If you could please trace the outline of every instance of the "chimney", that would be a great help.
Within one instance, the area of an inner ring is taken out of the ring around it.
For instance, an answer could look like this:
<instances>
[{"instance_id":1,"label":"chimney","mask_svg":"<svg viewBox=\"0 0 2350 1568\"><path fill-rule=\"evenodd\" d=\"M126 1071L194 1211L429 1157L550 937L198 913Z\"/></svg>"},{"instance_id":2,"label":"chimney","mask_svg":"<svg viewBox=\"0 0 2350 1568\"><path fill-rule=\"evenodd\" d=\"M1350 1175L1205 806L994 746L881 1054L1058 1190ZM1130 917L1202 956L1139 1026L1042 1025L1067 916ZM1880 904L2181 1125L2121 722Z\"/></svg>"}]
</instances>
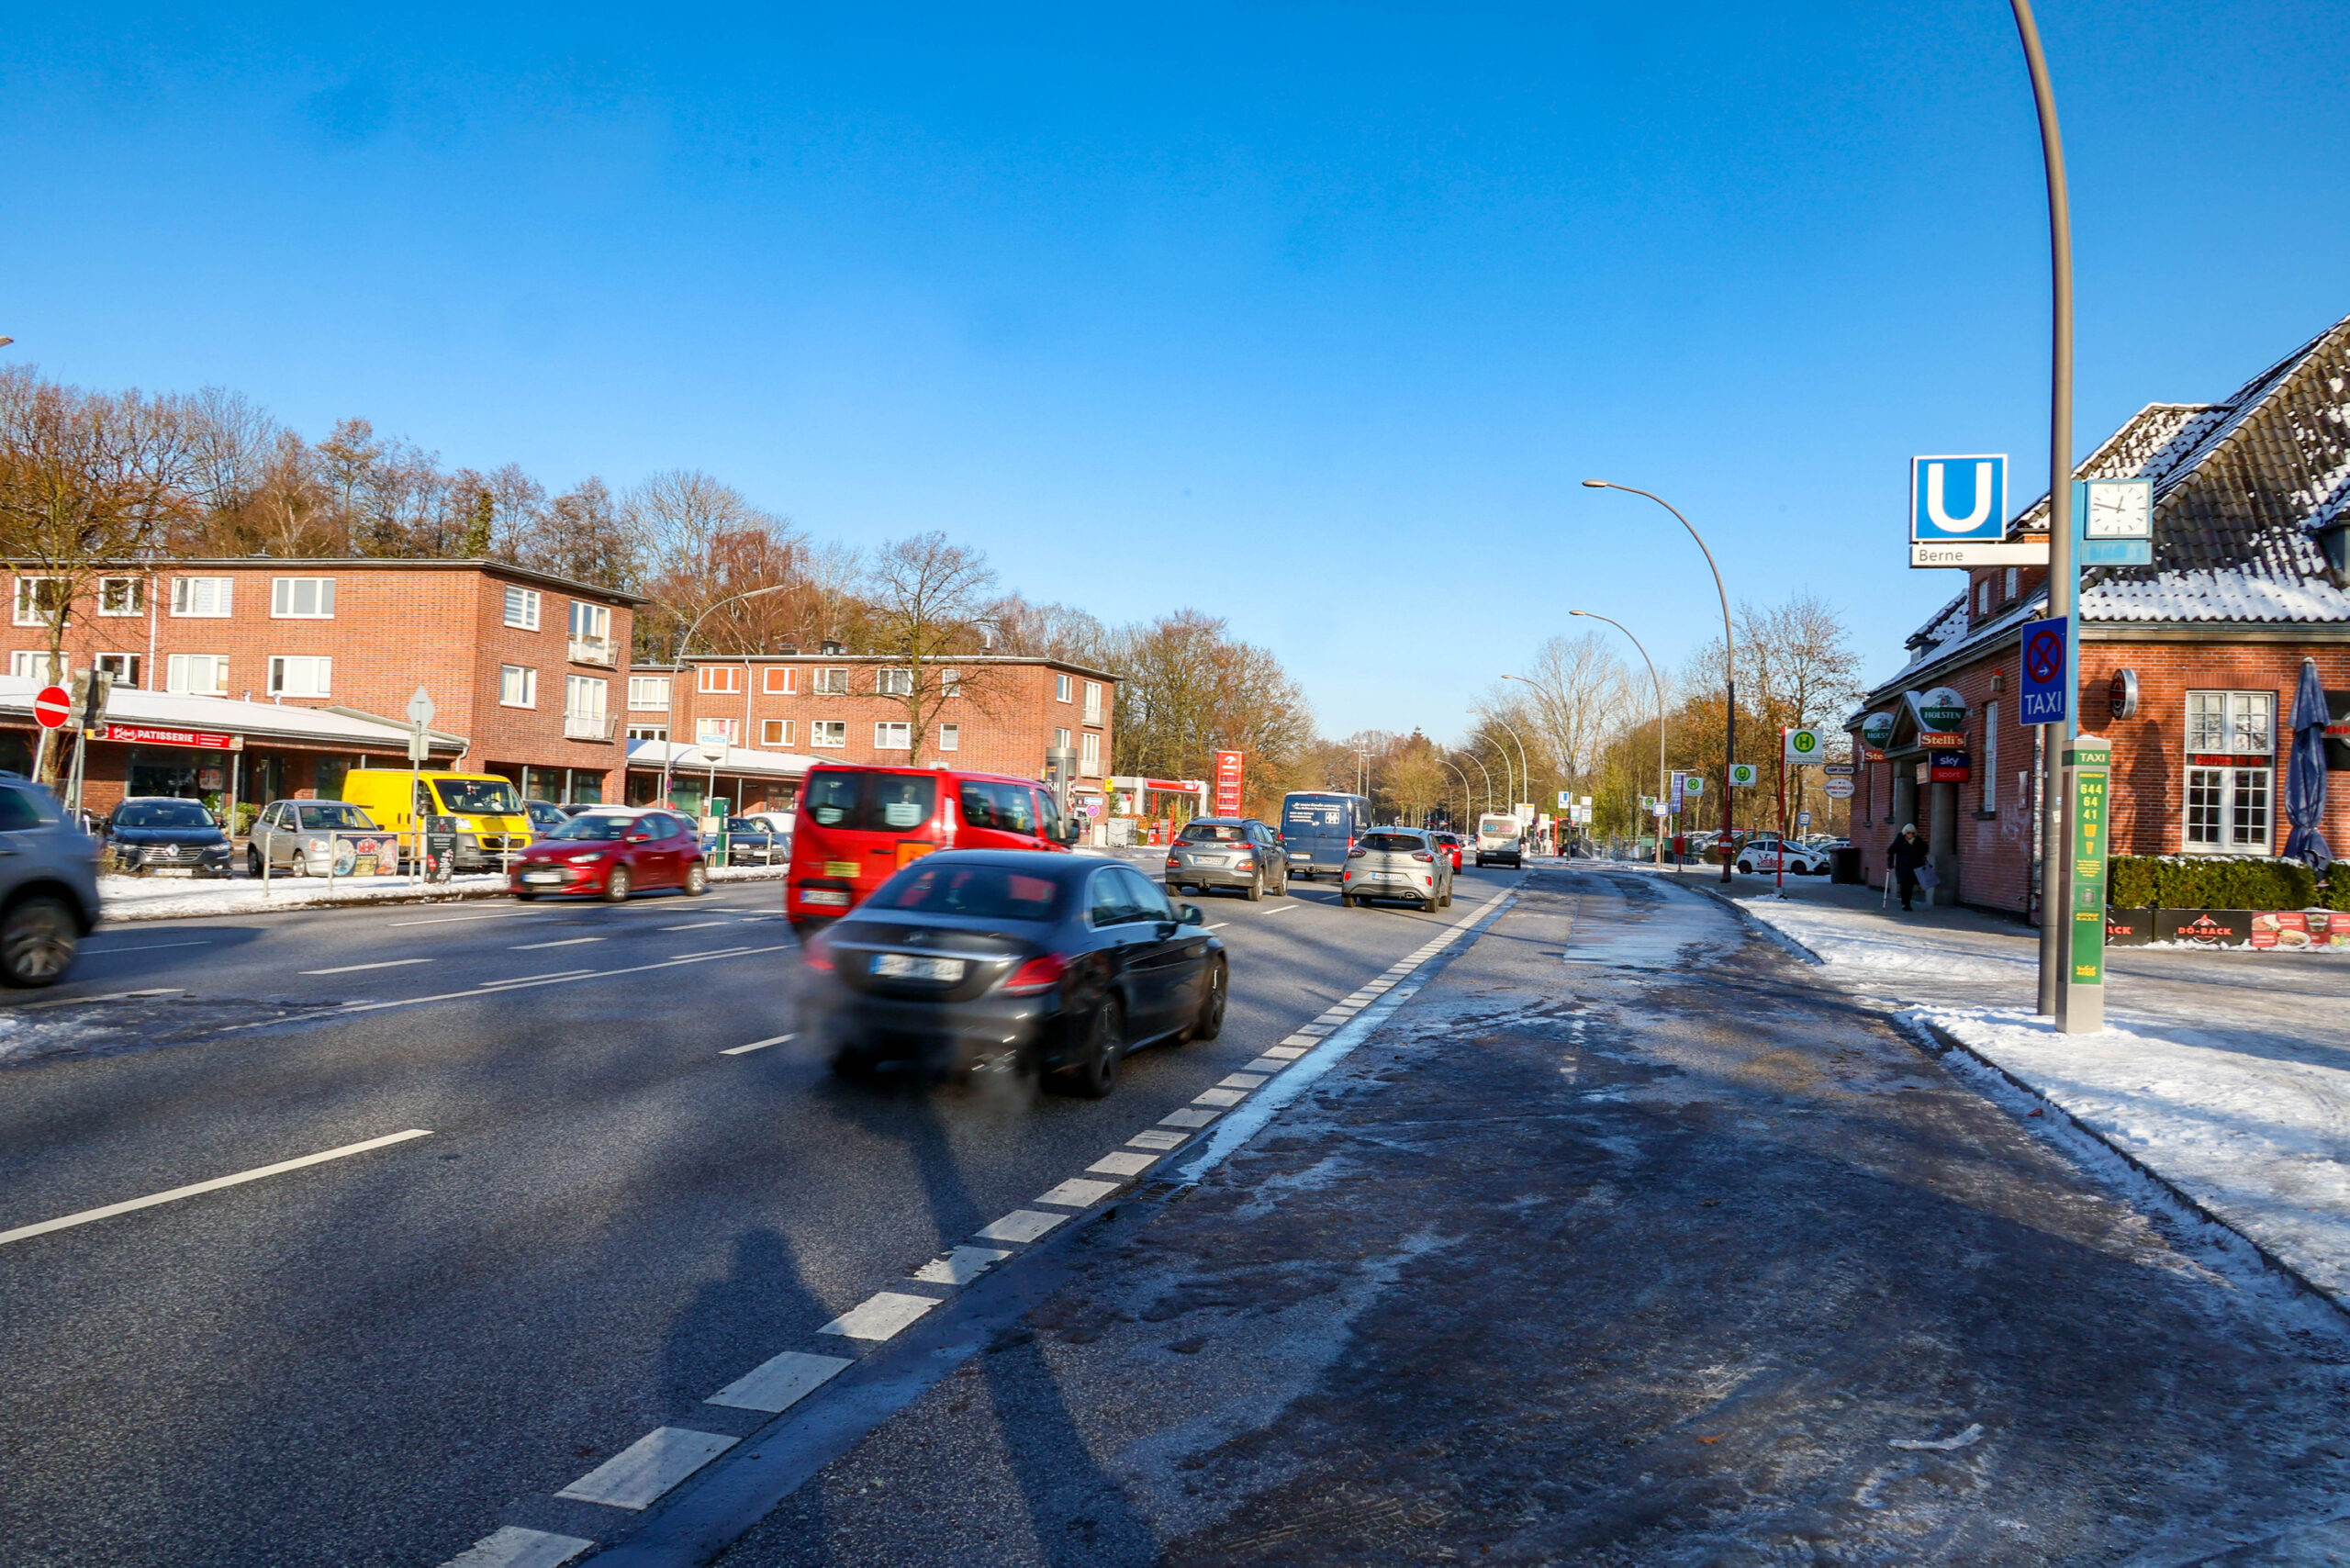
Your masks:
<instances>
[{"instance_id":1,"label":"chimney","mask_svg":"<svg viewBox=\"0 0 2350 1568\"><path fill-rule=\"evenodd\" d=\"M820 652L823 656L839 656L845 655L845 645L839 642L828 640L821 644Z\"/></svg>"}]
</instances>

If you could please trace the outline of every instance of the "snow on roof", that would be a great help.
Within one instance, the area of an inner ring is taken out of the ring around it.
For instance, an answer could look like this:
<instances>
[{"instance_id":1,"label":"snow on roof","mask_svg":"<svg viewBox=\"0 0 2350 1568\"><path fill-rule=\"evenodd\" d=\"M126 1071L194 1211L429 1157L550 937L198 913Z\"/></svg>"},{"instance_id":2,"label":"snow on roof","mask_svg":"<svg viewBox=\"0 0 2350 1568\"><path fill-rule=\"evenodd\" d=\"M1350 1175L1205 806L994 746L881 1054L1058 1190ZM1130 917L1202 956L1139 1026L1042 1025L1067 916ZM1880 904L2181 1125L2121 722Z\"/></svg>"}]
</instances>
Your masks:
<instances>
[{"instance_id":1,"label":"snow on roof","mask_svg":"<svg viewBox=\"0 0 2350 1568\"><path fill-rule=\"evenodd\" d=\"M107 718L112 723L206 731L405 752L408 733L406 727L312 708L117 687L108 695ZM48 683L26 677L0 676L0 714L29 716L33 696Z\"/></svg>"}]
</instances>

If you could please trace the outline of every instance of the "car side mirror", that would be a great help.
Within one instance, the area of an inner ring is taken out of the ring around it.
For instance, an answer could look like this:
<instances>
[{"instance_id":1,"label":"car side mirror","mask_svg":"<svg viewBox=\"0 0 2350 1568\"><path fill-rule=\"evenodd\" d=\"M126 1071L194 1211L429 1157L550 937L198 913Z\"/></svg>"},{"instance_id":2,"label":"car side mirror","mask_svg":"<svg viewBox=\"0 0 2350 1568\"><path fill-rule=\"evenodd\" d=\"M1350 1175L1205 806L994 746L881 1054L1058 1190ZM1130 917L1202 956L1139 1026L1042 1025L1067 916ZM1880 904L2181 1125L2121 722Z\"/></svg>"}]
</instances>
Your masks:
<instances>
[{"instance_id":1,"label":"car side mirror","mask_svg":"<svg viewBox=\"0 0 2350 1568\"><path fill-rule=\"evenodd\" d=\"M1178 905L1179 924L1182 925L1201 926L1205 924L1204 912L1197 905L1188 902Z\"/></svg>"}]
</instances>

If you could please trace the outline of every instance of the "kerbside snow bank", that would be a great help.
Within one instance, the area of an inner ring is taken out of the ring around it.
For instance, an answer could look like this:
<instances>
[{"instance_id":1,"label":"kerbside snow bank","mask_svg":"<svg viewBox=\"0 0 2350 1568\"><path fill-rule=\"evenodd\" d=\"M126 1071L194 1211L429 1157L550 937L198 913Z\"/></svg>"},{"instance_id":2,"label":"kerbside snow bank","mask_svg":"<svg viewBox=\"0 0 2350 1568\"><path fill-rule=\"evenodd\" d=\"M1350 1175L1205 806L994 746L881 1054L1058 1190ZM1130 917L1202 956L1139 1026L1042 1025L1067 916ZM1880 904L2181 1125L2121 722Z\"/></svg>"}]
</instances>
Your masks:
<instances>
[{"instance_id":1,"label":"kerbside snow bank","mask_svg":"<svg viewBox=\"0 0 2350 1568\"><path fill-rule=\"evenodd\" d=\"M109 876L99 879L103 922L254 914L316 907L377 902L425 902L508 896L509 883L502 874L461 875L440 884L417 883L401 877L337 878L330 890L325 878L272 878L268 884L244 879L218 880ZM788 868L779 867L711 868L711 883L782 879Z\"/></svg>"},{"instance_id":2,"label":"kerbside snow bank","mask_svg":"<svg viewBox=\"0 0 2350 1568\"><path fill-rule=\"evenodd\" d=\"M2295 958L2284 970L2271 954L2196 955L2197 972L2168 980L2143 973L2110 977L2108 1029L2097 1035L2062 1035L2034 1013L2037 946L2029 932L2008 935L1902 924L1897 913L1762 898L1739 901L1749 913L1810 951L1843 987L1895 1002L2027 1086L2195 1202L2304 1280L2350 1309L2350 1037L2342 1003L2344 969L2339 962Z\"/></svg>"}]
</instances>

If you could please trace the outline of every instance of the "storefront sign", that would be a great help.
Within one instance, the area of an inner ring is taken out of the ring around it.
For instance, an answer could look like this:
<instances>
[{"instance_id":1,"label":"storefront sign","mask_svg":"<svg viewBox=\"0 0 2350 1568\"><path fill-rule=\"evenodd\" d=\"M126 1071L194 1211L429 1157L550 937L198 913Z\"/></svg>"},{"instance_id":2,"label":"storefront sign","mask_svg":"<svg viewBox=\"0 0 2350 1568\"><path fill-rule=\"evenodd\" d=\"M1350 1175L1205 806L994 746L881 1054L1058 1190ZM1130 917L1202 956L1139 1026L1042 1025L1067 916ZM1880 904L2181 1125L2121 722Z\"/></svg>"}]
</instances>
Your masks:
<instances>
[{"instance_id":1,"label":"storefront sign","mask_svg":"<svg viewBox=\"0 0 2350 1568\"><path fill-rule=\"evenodd\" d=\"M2083 736L2080 743L2064 752L2063 764L2072 798L2072 932L2068 982L2076 987L2102 985L2107 898L2106 891L2109 747Z\"/></svg>"},{"instance_id":2,"label":"storefront sign","mask_svg":"<svg viewBox=\"0 0 2350 1568\"><path fill-rule=\"evenodd\" d=\"M2124 721L2136 717L2139 702L2139 678L2134 669L2117 669L2109 680L2108 695L2109 716L2116 721Z\"/></svg>"},{"instance_id":3,"label":"storefront sign","mask_svg":"<svg viewBox=\"0 0 2350 1568\"><path fill-rule=\"evenodd\" d=\"M1967 706L1963 697L1950 687L1938 687L1913 697L1922 728L1943 732L1954 730L1965 721Z\"/></svg>"},{"instance_id":4,"label":"storefront sign","mask_svg":"<svg viewBox=\"0 0 2350 1568\"><path fill-rule=\"evenodd\" d=\"M2212 767L2266 768L2273 766L2274 757L2264 754L2239 755L2224 754L2190 754L2189 765L2199 767Z\"/></svg>"},{"instance_id":5,"label":"storefront sign","mask_svg":"<svg viewBox=\"0 0 2350 1568\"><path fill-rule=\"evenodd\" d=\"M1964 750L1936 750L1930 755L1929 782L1965 782L1971 778L1971 770L1968 755Z\"/></svg>"},{"instance_id":6,"label":"storefront sign","mask_svg":"<svg viewBox=\"0 0 2350 1568\"><path fill-rule=\"evenodd\" d=\"M2142 946L2154 939L2154 912L2149 908L2108 910L2106 920L2106 946Z\"/></svg>"},{"instance_id":7,"label":"storefront sign","mask_svg":"<svg viewBox=\"0 0 2350 1568\"><path fill-rule=\"evenodd\" d=\"M1214 753L1214 810L1216 815L1226 817L1237 816L1241 812L1243 798L1243 767L1245 754L1239 751L1217 751Z\"/></svg>"},{"instance_id":8,"label":"storefront sign","mask_svg":"<svg viewBox=\"0 0 2350 1568\"><path fill-rule=\"evenodd\" d=\"M118 724L107 724L101 738L109 741L138 745L162 745L212 750L243 750L243 737L220 733Z\"/></svg>"},{"instance_id":9,"label":"storefront sign","mask_svg":"<svg viewBox=\"0 0 2350 1568\"><path fill-rule=\"evenodd\" d=\"M1930 731L1921 733L1918 737L1918 743L1921 747L1929 749L1963 749L1966 744L1964 734L1955 732Z\"/></svg>"},{"instance_id":10,"label":"storefront sign","mask_svg":"<svg viewBox=\"0 0 2350 1568\"><path fill-rule=\"evenodd\" d=\"M1879 711L1870 714L1863 720L1859 732L1863 744L1881 758L1882 750L1890 740L1895 727L1895 716L1889 712Z\"/></svg>"}]
</instances>

